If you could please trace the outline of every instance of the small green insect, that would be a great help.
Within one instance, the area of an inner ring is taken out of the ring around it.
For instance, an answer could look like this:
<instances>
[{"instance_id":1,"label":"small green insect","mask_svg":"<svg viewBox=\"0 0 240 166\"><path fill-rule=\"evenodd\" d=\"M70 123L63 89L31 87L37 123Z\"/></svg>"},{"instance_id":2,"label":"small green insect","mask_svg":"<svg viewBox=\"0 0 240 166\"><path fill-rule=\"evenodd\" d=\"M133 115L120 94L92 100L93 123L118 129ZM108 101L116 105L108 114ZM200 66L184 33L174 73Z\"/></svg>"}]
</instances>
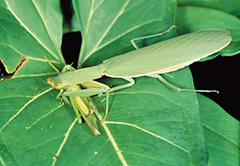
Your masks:
<instances>
[{"instance_id":1,"label":"small green insect","mask_svg":"<svg viewBox=\"0 0 240 166\"><path fill-rule=\"evenodd\" d=\"M145 76L156 78L158 79L167 85L179 91L190 91L192 90L182 89L176 87L165 80L160 74L166 73L178 70L212 54L219 51L228 45L231 41L230 32L224 29L212 29L210 30L202 30L176 37L142 48L105 60L101 64L91 67L84 68L72 71L61 73L54 77L47 78L48 83L57 89L61 89L70 85L80 84L87 88L86 89L64 92L64 95L69 96L76 96L87 97L95 95L100 95L106 92L106 114L104 120L108 112L108 93L114 91L132 86L135 83L133 78ZM109 86L93 80L106 76L114 78L121 78L126 80L130 83L111 88ZM136 38L136 40L151 37L156 35L140 38ZM203 90L200 92L210 92L212 91ZM175 26L171 26L165 33ZM135 48L137 48L136 44L132 42Z\"/></svg>"}]
</instances>

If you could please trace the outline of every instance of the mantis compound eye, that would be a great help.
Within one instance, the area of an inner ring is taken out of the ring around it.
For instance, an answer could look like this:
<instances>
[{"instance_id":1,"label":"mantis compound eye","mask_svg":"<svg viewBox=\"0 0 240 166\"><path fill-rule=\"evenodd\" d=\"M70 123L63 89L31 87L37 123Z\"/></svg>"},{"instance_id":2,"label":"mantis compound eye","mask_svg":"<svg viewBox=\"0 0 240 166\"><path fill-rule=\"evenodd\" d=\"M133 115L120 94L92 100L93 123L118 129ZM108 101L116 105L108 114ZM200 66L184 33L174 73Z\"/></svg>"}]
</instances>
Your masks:
<instances>
[{"instance_id":1,"label":"mantis compound eye","mask_svg":"<svg viewBox=\"0 0 240 166\"><path fill-rule=\"evenodd\" d=\"M60 83L61 81L57 78L59 77L51 77L47 79L47 82L52 86L57 89L60 89L64 87L65 86Z\"/></svg>"}]
</instances>

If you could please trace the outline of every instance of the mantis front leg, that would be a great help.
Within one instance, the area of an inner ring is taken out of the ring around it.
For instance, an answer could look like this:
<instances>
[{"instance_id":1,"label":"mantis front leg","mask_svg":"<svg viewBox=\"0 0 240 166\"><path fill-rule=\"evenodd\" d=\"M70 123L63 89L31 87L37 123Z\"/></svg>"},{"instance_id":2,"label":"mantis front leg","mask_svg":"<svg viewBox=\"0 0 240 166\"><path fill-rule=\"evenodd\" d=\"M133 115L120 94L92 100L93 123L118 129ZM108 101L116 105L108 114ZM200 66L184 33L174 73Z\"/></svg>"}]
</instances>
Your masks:
<instances>
[{"instance_id":1,"label":"mantis front leg","mask_svg":"<svg viewBox=\"0 0 240 166\"><path fill-rule=\"evenodd\" d=\"M64 95L71 97L88 97L96 95L100 95L99 96L103 94L104 93L106 93L107 94L106 107L106 113L108 113L108 91L110 90L110 87L104 84L100 83L96 81L86 81L88 82L84 82L80 84L88 89L81 89L75 90L64 92ZM100 120L102 120L101 118Z\"/></svg>"},{"instance_id":2,"label":"mantis front leg","mask_svg":"<svg viewBox=\"0 0 240 166\"><path fill-rule=\"evenodd\" d=\"M88 81L81 84L89 89L85 89L74 91L64 92L65 95L74 97L78 96L85 97L89 97L95 95L103 95L101 94L106 93L106 110L104 118L99 120L105 120L108 114L109 110L109 93L114 91L126 88L131 86L134 85L135 82L134 79L130 78L122 78L128 81L130 83L128 83L118 86L111 88L108 86L104 84L100 83L96 81Z\"/></svg>"},{"instance_id":3,"label":"mantis front leg","mask_svg":"<svg viewBox=\"0 0 240 166\"><path fill-rule=\"evenodd\" d=\"M71 104L75 111L77 117L80 122L82 116L83 118L91 130L94 136L99 135L101 134L98 129L96 117L94 115L92 110L91 112L90 104L88 104L89 101L85 98L77 96L69 96L69 100ZM72 92L80 90L80 87L77 85L71 85L66 87L66 92ZM65 94L61 95L64 96Z\"/></svg>"}]
</instances>

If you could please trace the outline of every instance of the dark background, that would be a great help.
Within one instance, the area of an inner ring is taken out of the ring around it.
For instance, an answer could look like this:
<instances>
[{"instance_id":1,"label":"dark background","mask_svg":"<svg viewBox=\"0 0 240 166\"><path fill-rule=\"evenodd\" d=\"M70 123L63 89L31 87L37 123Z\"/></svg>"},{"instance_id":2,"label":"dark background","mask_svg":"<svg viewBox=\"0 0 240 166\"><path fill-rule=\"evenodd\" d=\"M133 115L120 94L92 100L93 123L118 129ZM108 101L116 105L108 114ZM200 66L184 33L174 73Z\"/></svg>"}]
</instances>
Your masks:
<instances>
[{"instance_id":1,"label":"dark background","mask_svg":"<svg viewBox=\"0 0 240 166\"><path fill-rule=\"evenodd\" d=\"M240 80L239 76L240 68L240 58L239 54L231 57L223 57L219 56L213 60L202 62L195 63L190 66L194 80L195 88L198 89L215 89L219 91L219 94L213 93L201 93L208 97L217 103L226 111L234 117L240 121L239 110L239 98L240 88L239 84Z\"/></svg>"},{"instance_id":2,"label":"dark background","mask_svg":"<svg viewBox=\"0 0 240 166\"><path fill-rule=\"evenodd\" d=\"M194 80L195 87L196 89L209 90L211 89L220 91L220 94L212 93L201 93L208 97L217 103L225 110L234 117L240 121L239 110L239 106L240 102L239 98L240 90L239 78L240 66L240 58L239 54L231 57L218 57L210 61L202 62L195 63L190 66ZM63 36L62 49L63 54L66 60L67 64L70 64L75 61L74 65L76 66L77 59L79 54L81 41L81 35L78 31L73 33L68 33ZM65 25L70 23L72 14L71 10L71 6L68 1L62 1L62 6L67 7L67 10L63 10ZM6 75L6 71L0 61L0 76Z\"/></svg>"}]
</instances>

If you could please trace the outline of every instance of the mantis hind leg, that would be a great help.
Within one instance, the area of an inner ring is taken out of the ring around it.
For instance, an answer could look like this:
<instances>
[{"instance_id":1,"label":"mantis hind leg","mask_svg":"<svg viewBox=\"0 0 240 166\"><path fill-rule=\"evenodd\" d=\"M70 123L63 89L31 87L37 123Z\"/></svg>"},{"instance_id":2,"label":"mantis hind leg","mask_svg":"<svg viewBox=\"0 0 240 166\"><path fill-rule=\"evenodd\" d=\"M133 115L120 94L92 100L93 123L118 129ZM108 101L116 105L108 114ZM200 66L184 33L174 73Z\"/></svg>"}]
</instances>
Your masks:
<instances>
[{"instance_id":1,"label":"mantis hind leg","mask_svg":"<svg viewBox=\"0 0 240 166\"><path fill-rule=\"evenodd\" d=\"M139 49L139 48L136 43L135 41L137 40L141 40L149 38L157 37L167 33L173 28L176 28L175 24L174 26L173 24L170 28L165 31L161 33L150 35L141 37L135 38L131 40L132 45L137 49Z\"/></svg>"},{"instance_id":2,"label":"mantis hind leg","mask_svg":"<svg viewBox=\"0 0 240 166\"><path fill-rule=\"evenodd\" d=\"M189 89L183 89L175 86L170 83L160 75L156 74L151 74L147 75L147 76L159 79L159 80L165 84L173 89L175 89L177 91L187 91L202 92L213 92L220 93L216 90L203 90Z\"/></svg>"}]
</instances>

